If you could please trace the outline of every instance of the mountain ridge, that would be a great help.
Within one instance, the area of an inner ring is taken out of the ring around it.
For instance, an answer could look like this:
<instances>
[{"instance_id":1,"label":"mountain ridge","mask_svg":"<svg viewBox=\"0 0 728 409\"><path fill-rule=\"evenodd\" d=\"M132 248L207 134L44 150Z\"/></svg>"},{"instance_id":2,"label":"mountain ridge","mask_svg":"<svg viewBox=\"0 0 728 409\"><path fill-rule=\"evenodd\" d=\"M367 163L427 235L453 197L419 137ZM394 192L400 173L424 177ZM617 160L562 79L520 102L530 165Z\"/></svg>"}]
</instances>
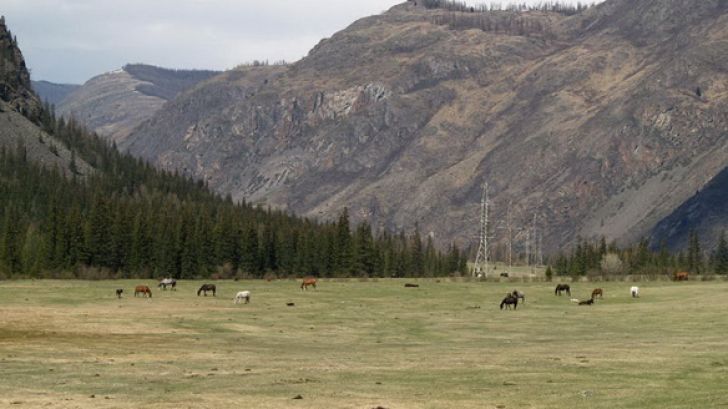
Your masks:
<instances>
[{"instance_id":1,"label":"mountain ridge","mask_svg":"<svg viewBox=\"0 0 728 409\"><path fill-rule=\"evenodd\" d=\"M723 136L728 128L725 81L728 58L719 53L728 38L727 2L710 0L684 12L694 1L652 0L631 8L629 1L611 0L572 16L543 12L512 12L464 13L425 9L408 2L394 7L386 13L361 19L315 46L303 60L274 72L241 70L211 80L176 99L134 131L121 147L164 168L203 179L220 192L313 216L329 217L348 206L355 220L366 220L381 228L412 228L415 223L446 242L456 239L470 243L476 235L481 184L489 180L495 219L504 221L509 202L517 225L527 226L536 214L549 251L564 247L579 237L602 236L624 242L635 242L726 166ZM673 8L654 17L640 13L666 5ZM648 32L628 30L623 24L642 26ZM207 110L195 101L212 102Z\"/></svg>"}]
</instances>

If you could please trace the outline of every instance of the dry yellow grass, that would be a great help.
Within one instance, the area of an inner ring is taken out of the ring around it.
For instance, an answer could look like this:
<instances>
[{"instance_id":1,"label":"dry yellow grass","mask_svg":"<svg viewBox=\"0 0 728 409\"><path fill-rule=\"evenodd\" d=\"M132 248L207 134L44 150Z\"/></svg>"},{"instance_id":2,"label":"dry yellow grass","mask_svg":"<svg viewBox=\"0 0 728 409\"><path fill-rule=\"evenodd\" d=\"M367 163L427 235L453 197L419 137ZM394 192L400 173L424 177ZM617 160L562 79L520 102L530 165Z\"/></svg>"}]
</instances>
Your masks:
<instances>
[{"instance_id":1,"label":"dry yellow grass","mask_svg":"<svg viewBox=\"0 0 728 409\"><path fill-rule=\"evenodd\" d=\"M554 297L552 283L508 284L420 281L420 289L405 289L401 280L381 280L377 282L322 282L317 291L300 292L295 281L218 282L219 297L196 297L197 282L181 282L177 292L154 291L153 299L115 298L114 289L121 286L130 292L137 282L25 281L0 283L0 407L101 408L213 408L236 407L275 408L529 408L671 408L720 407L728 405L724 392L728 374L727 328L728 283L644 283L640 300L629 298L629 283L603 283L605 298L592 307L577 307L566 297ZM501 295L515 287L527 294L527 302L516 311L499 311ZM251 305L233 305L232 295L243 288L253 291ZM573 284L575 297L587 297L595 284Z\"/></svg>"}]
</instances>

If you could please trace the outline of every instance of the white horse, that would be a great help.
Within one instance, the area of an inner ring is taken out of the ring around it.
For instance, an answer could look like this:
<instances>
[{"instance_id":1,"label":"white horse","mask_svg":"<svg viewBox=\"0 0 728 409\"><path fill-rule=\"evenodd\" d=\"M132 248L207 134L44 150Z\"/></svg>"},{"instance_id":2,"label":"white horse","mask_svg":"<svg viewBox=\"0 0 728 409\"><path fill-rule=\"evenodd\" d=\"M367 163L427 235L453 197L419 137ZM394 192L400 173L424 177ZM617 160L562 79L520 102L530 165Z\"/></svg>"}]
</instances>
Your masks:
<instances>
[{"instance_id":1,"label":"white horse","mask_svg":"<svg viewBox=\"0 0 728 409\"><path fill-rule=\"evenodd\" d=\"M165 278L159 282L158 287L162 287L164 289L162 290L167 290L167 286L170 286L172 290L176 290L176 279L172 278Z\"/></svg>"},{"instance_id":2,"label":"white horse","mask_svg":"<svg viewBox=\"0 0 728 409\"><path fill-rule=\"evenodd\" d=\"M638 298L639 296L639 287L635 286L632 286L630 290L630 292L633 298Z\"/></svg>"},{"instance_id":3,"label":"white horse","mask_svg":"<svg viewBox=\"0 0 728 409\"><path fill-rule=\"evenodd\" d=\"M234 304L238 304L240 302L244 299L246 304L250 302L250 291L241 291L236 294L236 295L234 299Z\"/></svg>"}]
</instances>

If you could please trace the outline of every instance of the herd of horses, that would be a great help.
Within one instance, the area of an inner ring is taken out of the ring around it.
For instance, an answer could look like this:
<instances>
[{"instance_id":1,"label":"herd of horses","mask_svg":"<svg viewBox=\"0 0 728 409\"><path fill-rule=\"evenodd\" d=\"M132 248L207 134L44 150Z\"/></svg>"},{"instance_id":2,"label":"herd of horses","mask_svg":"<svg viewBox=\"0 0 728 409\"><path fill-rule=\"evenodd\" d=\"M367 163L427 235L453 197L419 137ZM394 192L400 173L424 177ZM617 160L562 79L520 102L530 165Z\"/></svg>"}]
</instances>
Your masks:
<instances>
[{"instance_id":1,"label":"herd of horses","mask_svg":"<svg viewBox=\"0 0 728 409\"><path fill-rule=\"evenodd\" d=\"M152 298L152 292L148 285L136 285L134 292L134 297L141 296L147 298ZM176 291L177 280L173 278L163 278L158 284L158 288L162 288L163 291L166 291L168 287L172 290ZM198 296L202 295L206 297L208 292L211 292L213 297L216 297L217 290L216 285L205 283L197 291ZM232 300L236 304L243 302L246 304L250 303L251 295L250 291L239 291ZM308 277L303 279L301 286L301 290L308 290L308 287L316 288L317 279L312 277ZM117 298L122 298L124 290L120 288L115 290Z\"/></svg>"},{"instance_id":2,"label":"herd of horses","mask_svg":"<svg viewBox=\"0 0 728 409\"><path fill-rule=\"evenodd\" d=\"M525 294L515 289L514 291L506 294L500 304L500 309L517 309L520 300L525 304ZM591 293L591 297L585 300L571 299L571 301L583 306L593 305L597 298L602 299L604 295L604 290L601 288L596 288ZM571 294L571 287L567 284L558 284L555 288L554 295L560 296L565 292L570 298ZM633 298L638 298L640 290L638 286L632 286L630 289L630 293Z\"/></svg>"},{"instance_id":3,"label":"herd of horses","mask_svg":"<svg viewBox=\"0 0 728 409\"><path fill-rule=\"evenodd\" d=\"M513 292L507 293L500 304L500 309L517 309L519 302L525 303L525 294L515 289ZM597 288L592 291L590 298L585 300L570 299L580 305L593 305L597 298L602 299L605 291L601 288ZM169 288L174 291L176 288L177 281L173 278L164 278L158 283L158 287L165 291ZM139 296L151 298L153 293L147 285L139 285L135 287L134 294L135 297ZM250 303L251 295L250 291L239 291L233 299L234 304L242 302L246 304ZM213 297L216 296L217 290L215 285L205 283L197 291L198 296L203 295L206 297L208 292L211 292ZM308 277L303 279L300 287L302 291L312 287L316 290L317 279L313 277ZM558 284L554 290L554 295L560 296L565 292L570 298L571 294L571 287L567 284ZM684 281L688 280L689 276L688 272L676 272L672 278L676 281ZM630 289L630 293L633 298L639 298L639 287L633 285ZM123 293L123 289L116 289L116 297L121 298Z\"/></svg>"}]
</instances>

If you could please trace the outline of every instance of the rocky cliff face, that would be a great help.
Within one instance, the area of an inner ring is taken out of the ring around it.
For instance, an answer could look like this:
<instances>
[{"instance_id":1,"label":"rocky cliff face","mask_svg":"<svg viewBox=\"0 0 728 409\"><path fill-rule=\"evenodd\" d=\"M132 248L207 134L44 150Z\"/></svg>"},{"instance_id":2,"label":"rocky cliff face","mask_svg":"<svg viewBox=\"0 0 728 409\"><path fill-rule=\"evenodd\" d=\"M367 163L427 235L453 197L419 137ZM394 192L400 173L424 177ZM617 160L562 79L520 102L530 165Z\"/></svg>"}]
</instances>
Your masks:
<instances>
[{"instance_id":1,"label":"rocky cliff face","mask_svg":"<svg viewBox=\"0 0 728 409\"><path fill-rule=\"evenodd\" d=\"M70 174L71 162L74 161L74 165L77 175L83 176L91 173L91 167L81 159L73 158L71 153L61 142L44 132L38 125L42 108L40 100L33 92L31 86L30 76L25 64L23 56L14 38L6 26L4 18L0 17L0 149L14 150L21 150L29 160Z\"/></svg>"},{"instance_id":2,"label":"rocky cliff face","mask_svg":"<svg viewBox=\"0 0 728 409\"><path fill-rule=\"evenodd\" d=\"M213 187L236 198L262 202L316 217L329 217L348 206L355 220L368 220L376 226L412 228L416 224L442 241L471 242L475 237L481 184L489 181L495 220L504 220L509 202L517 225L525 226L537 214L547 250L557 249L579 236L602 235L627 242L644 235L726 166L728 153L728 1L667 0L610 0L573 17L549 12L451 12L406 2L379 16L365 18L320 43L301 61L286 67L249 67L227 72L176 98L133 132L120 146L161 166L204 179Z\"/></svg>"},{"instance_id":3,"label":"rocky cliff face","mask_svg":"<svg viewBox=\"0 0 728 409\"><path fill-rule=\"evenodd\" d=\"M217 74L213 71L179 70L172 70L147 65L135 64L126 66L119 70L94 77L59 101L56 106L58 114L68 117L72 116L91 129L117 143L122 142L133 128L152 116L156 112L168 101L183 91Z\"/></svg>"},{"instance_id":4,"label":"rocky cliff face","mask_svg":"<svg viewBox=\"0 0 728 409\"><path fill-rule=\"evenodd\" d=\"M40 102L37 97L32 91L30 76L26 66L25 61L18 47L16 40L6 25L4 17L0 17L0 100L5 102L10 108L32 119L37 119L40 112Z\"/></svg>"}]
</instances>

